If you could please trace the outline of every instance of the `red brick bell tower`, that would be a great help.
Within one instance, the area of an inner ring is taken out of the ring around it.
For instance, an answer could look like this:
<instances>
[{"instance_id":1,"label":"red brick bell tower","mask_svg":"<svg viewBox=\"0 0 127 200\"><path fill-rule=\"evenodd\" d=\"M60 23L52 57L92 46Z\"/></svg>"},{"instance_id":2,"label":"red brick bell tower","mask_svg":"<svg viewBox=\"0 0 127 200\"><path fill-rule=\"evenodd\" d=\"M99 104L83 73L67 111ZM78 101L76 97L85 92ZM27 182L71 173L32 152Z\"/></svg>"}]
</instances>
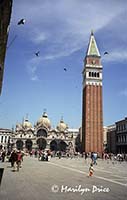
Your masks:
<instances>
[{"instance_id":1,"label":"red brick bell tower","mask_svg":"<svg viewBox=\"0 0 127 200\"><path fill-rule=\"evenodd\" d=\"M85 152L95 152L102 153L103 149L103 119L102 98L102 72L101 57L98 49L97 46L93 32L91 32L91 34L85 59L84 59L83 80L83 91L82 120L82 150Z\"/></svg>"}]
</instances>

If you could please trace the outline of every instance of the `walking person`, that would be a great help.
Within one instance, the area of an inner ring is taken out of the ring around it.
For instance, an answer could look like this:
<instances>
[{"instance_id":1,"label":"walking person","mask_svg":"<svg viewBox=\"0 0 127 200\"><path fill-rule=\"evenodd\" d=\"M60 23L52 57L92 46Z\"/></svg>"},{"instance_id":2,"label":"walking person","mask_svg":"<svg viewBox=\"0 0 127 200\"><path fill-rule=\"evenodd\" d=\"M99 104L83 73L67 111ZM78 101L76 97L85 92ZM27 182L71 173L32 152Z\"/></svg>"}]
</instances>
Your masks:
<instances>
[{"instance_id":1,"label":"walking person","mask_svg":"<svg viewBox=\"0 0 127 200\"><path fill-rule=\"evenodd\" d=\"M21 151L18 151L17 154L17 162L16 160L17 167L17 171L19 171L20 166L21 168L22 155Z\"/></svg>"},{"instance_id":2,"label":"walking person","mask_svg":"<svg viewBox=\"0 0 127 200\"><path fill-rule=\"evenodd\" d=\"M11 154L10 159L11 163L11 167L13 167L13 171L17 170L16 169L17 155L17 153L15 149L14 149Z\"/></svg>"},{"instance_id":3,"label":"walking person","mask_svg":"<svg viewBox=\"0 0 127 200\"><path fill-rule=\"evenodd\" d=\"M97 152L96 154L94 151L92 160L94 165L97 165Z\"/></svg>"},{"instance_id":4,"label":"walking person","mask_svg":"<svg viewBox=\"0 0 127 200\"><path fill-rule=\"evenodd\" d=\"M1 155L2 161L3 163L5 160L6 153L5 150L3 150Z\"/></svg>"}]
</instances>

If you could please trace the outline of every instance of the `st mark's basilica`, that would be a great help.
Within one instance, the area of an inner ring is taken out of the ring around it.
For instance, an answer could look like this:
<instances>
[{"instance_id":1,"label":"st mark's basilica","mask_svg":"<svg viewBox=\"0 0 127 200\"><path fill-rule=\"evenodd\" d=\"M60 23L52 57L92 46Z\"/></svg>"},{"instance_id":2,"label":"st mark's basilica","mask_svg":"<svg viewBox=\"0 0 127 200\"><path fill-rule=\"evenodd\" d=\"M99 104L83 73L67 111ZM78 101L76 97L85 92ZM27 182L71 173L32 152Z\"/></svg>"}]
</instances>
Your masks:
<instances>
[{"instance_id":1,"label":"st mark's basilica","mask_svg":"<svg viewBox=\"0 0 127 200\"><path fill-rule=\"evenodd\" d=\"M57 125L56 128L52 128L50 120L46 112L43 112L42 116L38 119L34 126L33 127L27 116L22 122L23 123L17 123L15 127L10 131L6 131L2 133L2 129L0 132L0 142L5 148L9 148L11 149L16 148L20 150L23 150L30 151L33 149L38 149L42 150L46 149L50 149L53 151L62 151L71 150L71 149L75 151L75 142L77 137L79 133L79 129L70 129L66 123L64 121L62 117L61 119ZM5 137L7 138L8 137L5 142Z\"/></svg>"}]
</instances>

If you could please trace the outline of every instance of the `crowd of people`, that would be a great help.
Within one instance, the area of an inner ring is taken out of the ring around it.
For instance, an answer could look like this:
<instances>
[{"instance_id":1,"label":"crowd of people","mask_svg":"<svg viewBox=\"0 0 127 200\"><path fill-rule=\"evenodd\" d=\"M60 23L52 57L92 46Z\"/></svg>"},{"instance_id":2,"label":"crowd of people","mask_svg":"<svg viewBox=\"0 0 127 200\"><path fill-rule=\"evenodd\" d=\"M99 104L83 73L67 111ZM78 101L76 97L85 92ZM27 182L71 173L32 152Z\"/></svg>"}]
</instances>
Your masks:
<instances>
[{"instance_id":1,"label":"crowd of people","mask_svg":"<svg viewBox=\"0 0 127 200\"><path fill-rule=\"evenodd\" d=\"M52 151L48 149L49 150L41 150L37 149L29 151L25 151L25 152L20 150L14 149L11 151L6 151L3 149L1 149L0 152L0 160L1 162L5 162L5 160L9 161L11 163L11 167L12 167L14 172L15 170L19 171L19 169L22 165L23 159L23 157L26 153L26 155L30 155L30 157L33 157L38 158L39 161L50 161L52 157L58 157L60 160L62 157L71 158L69 159L75 158L83 157L86 161L88 157L89 158L90 158L92 162L93 165L97 165L98 154L95 152L90 153L92 152L87 153L85 152L81 153L77 152L70 150L72 151L65 151L67 152L61 151ZM127 161L127 154L119 154L105 153L105 152L99 157L103 160L119 161L119 162L123 161Z\"/></svg>"},{"instance_id":2,"label":"crowd of people","mask_svg":"<svg viewBox=\"0 0 127 200\"><path fill-rule=\"evenodd\" d=\"M84 152L80 153L75 151L70 150L69 152L69 150L65 151L59 151L61 150L57 151L52 151L48 149L44 149L46 150L33 150L29 152L30 156L32 156L37 157L39 161L51 161L49 160L53 157L58 157L60 159L64 157L64 158L68 158L72 159L75 158L79 158L81 157L85 159L86 161L87 159L87 158L92 160L93 165L97 165L97 159L99 158L103 160L120 161L120 162L123 161L127 161L127 154L119 154L121 153L116 154L103 152L101 155L96 153L97 152L90 152L88 153Z\"/></svg>"},{"instance_id":3,"label":"crowd of people","mask_svg":"<svg viewBox=\"0 0 127 200\"><path fill-rule=\"evenodd\" d=\"M50 161L51 157L58 157L60 159L63 157L70 158L74 158L79 157L82 155L78 152L73 152L72 154L72 151L59 151L61 150L55 151L56 150L52 151L50 149L46 149L44 150L33 150L29 152L30 156L33 157L33 156L38 158L38 160L43 161Z\"/></svg>"},{"instance_id":4,"label":"crowd of people","mask_svg":"<svg viewBox=\"0 0 127 200\"><path fill-rule=\"evenodd\" d=\"M0 161L3 162L7 161L11 163L12 170L15 171L19 171L19 167L20 169L22 165L21 164L23 161L24 152L20 150L15 149L11 151L6 151L2 149L1 151L0 149Z\"/></svg>"}]
</instances>

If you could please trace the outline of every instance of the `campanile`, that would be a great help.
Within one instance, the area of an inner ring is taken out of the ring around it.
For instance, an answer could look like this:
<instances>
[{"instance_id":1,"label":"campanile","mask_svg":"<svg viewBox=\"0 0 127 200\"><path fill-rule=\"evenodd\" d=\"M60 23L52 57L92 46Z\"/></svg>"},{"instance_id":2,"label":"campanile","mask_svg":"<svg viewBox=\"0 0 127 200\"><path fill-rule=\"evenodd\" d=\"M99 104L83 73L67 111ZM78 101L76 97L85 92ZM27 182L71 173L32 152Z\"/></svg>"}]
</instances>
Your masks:
<instances>
[{"instance_id":1,"label":"campanile","mask_svg":"<svg viewBox=\"0 0 127 200\"><path fill-rule=\"evenodd\" d=\"M102 153L103 149L103 118L102 97L102 71L101 58L95 39L93 32L91 32L90 38L89 42L88 47L84 61L84 68L82 73L83 75L83 87L82 114L82 150L85 152L95 152Z\"/></svg>"}]
</instances>

